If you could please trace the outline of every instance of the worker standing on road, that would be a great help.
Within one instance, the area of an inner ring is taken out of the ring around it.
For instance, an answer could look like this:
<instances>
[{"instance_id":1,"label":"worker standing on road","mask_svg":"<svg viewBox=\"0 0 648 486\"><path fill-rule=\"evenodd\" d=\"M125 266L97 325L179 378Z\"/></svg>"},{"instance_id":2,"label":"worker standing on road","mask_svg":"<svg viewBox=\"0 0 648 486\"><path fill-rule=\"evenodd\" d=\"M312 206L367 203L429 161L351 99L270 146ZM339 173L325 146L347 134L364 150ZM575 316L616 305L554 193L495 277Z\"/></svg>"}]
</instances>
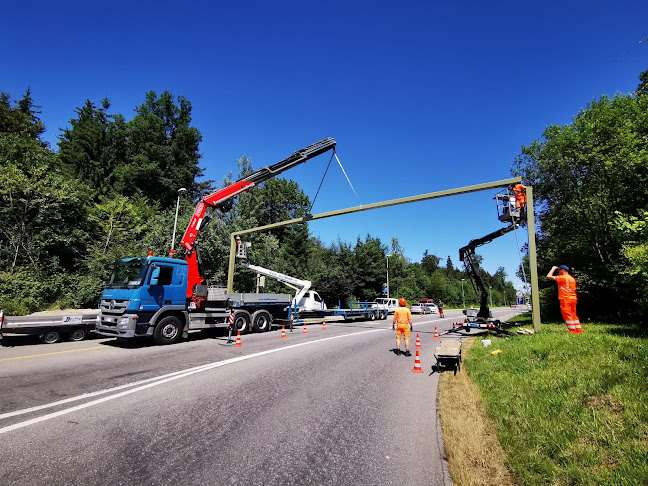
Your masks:
<instances>
[{"instance_id":1,"label":"worker standing on road","mask_svg":"<svg viewBox=\"0 0 648 486\"><path fill-rule=\"evenodd\" d=\"M576 312L577 297L576 292L577 283L573 276L569 274L569 267L562 265L558 266L553 266L546 278L556 281L558 285L558 296L560 303L561 312L566 325L570 333L579 334L583 333L581 324ZM558 276L554 276L555 270L558 270Z\"/></svg>"},{"instance_id":2,"label":"worker standing on road","mask_svg":"<svg viewBox=\"0 0 648 486\"><path fill-rule=\"evenodd\" d=\"M409 345L410 331L413 331L411 312L406 306L407 304L406 299L402 298L399 301L399 307L395 310L393 319L392 330L396 329L396 342L397 346L395 351L398 356L401 352L400 349L401 335L404 335L405 347L405 356L411 356L409 349Z\"/></svg>"},{"instance_id":3,"label":"worker standing on road","mask_svg":"<svg viewBox=\"0 0 648 486\"><path fill-rule=\"evenodd\" d=\"M444 318L444 314L443 309L444 305L440 298L438 306L439 314L440 318Z\"/></svg>"}]
</instances>

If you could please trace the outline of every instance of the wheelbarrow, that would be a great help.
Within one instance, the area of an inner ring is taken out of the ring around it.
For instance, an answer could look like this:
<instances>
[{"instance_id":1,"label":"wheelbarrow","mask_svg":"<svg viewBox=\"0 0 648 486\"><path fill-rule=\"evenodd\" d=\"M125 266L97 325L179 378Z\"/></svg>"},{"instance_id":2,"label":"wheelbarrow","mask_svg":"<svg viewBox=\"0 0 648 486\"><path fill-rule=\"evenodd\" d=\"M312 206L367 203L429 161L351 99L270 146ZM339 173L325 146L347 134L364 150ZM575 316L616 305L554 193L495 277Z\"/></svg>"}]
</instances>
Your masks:
<instances>
[{"instance_id":1,"label":"wheelbarrow","mask_svg":"<svg viewBox=\"0 0 648 486\"><path fill-rule=\"evenodd\" d=\"M455 375L460 369L460 364L462 360L461 351L461 342L454 340L445 340L440 343L440 346L436 348L435 352L436 364L432 366L434 370L441 373L442 369L453 369Z\"/></svg>"}]
</instances>

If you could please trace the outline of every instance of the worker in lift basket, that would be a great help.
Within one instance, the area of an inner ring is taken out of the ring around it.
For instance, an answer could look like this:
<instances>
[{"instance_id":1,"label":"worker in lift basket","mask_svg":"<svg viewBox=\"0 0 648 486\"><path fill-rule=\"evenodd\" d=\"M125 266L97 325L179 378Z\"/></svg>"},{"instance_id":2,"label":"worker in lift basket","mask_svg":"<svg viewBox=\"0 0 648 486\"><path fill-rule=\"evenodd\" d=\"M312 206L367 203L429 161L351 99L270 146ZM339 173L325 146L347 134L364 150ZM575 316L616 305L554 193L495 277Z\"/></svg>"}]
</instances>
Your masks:
<instances>
[{"instance_id":1,"label":"worker in lift basket","mask_svg":"<svg viewBox=\"0 0 648 486\"><path fill-rule=\"evenodd\" d=\"M527 202L526 191L526 186L520 183L511 186L511 189L515 196L515 206L517 211L519 212L526 209Z\"/></svg>"},{"instance_id":2,"label":"worker in lift basket","mask_svg":"<svg viewBox=\"0 0 648 486\"><path fill-rule=\"evenodd\" d=\"M396 329L396 342L397 346L395 351L396 355L400 355L401 353L400 349L401 335L404 335L405 347L405 356L411 356L409 349L409 345L410 331L413 331L411 312L406 306L407 304L406 299L400 297L399 306L395 311L392 326L392 330Z\"/></svg>"},{"instance_id":3,"label":"worker in lift basket","mask_svg":"<svg viewBox=\"0 0 648 486\"><path fill-rule=\"evenodd\" d=\"M577 283L573 276L569 274L569 267L562 265L558 266L553 266L546 278L556 281L558 285L558 296L560 303L561 312L566 325L570 333L579 334L583 333L582 327L576 312L577 297L576 292ZM554 274L557 269L559 275L555 276Z\"/></svg>"}]
</instances>

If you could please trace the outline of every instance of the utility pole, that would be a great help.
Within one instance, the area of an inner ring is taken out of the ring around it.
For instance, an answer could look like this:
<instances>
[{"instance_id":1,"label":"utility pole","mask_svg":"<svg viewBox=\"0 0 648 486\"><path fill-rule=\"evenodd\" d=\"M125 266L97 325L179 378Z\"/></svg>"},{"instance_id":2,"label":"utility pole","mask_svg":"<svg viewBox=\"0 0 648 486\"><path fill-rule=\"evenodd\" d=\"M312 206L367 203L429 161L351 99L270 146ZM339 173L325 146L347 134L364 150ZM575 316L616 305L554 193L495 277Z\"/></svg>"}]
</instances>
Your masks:
<instances>
[{"instance_id":1,"label":"utility pole","mask_svg":"<svg viewBox=\"0 0 648 486\"><path fill-rule=\"evenodd\" d=\"M465 302L464 285L464 283L462 283L466 280L463 278L461 279L462 295L463 308L466 309Z\"/></svg>"}]
</instances>

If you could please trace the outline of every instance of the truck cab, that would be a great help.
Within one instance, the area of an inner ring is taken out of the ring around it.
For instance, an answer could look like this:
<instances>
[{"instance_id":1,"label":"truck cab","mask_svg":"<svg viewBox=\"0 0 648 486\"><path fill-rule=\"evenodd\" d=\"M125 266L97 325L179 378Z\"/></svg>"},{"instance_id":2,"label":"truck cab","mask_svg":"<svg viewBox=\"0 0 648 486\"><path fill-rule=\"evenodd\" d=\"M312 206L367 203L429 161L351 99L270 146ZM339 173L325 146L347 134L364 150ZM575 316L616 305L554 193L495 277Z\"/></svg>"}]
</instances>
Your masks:
<instances>
[{"instance_id":1,"label":"truck cab","mask_svg":"<svg viewBox=\"0 0 648 486\"><path fill-rule=\"evenodd\" d=\"M150 257L124 259L116 263L109 281L101 296L100 311L96 331L101 335L127 338L139 336L152 336L155 331L155 326L163 314L175 315L178 320L183 321L182 315L186 310L187 263L183 260L148 256Z\"/></svg>"},{"instance_id":2,"label":"truck cab","mask_svg":"<svg viewBox=\"0 0 648 486\"><path fill-rule=\"evenodd\" d=\"M325 302L321 298L317 292L310 289L297 303L297 307L300 311L304 312L319 311L327 309Z\"/></svg>"}]
</instances>

